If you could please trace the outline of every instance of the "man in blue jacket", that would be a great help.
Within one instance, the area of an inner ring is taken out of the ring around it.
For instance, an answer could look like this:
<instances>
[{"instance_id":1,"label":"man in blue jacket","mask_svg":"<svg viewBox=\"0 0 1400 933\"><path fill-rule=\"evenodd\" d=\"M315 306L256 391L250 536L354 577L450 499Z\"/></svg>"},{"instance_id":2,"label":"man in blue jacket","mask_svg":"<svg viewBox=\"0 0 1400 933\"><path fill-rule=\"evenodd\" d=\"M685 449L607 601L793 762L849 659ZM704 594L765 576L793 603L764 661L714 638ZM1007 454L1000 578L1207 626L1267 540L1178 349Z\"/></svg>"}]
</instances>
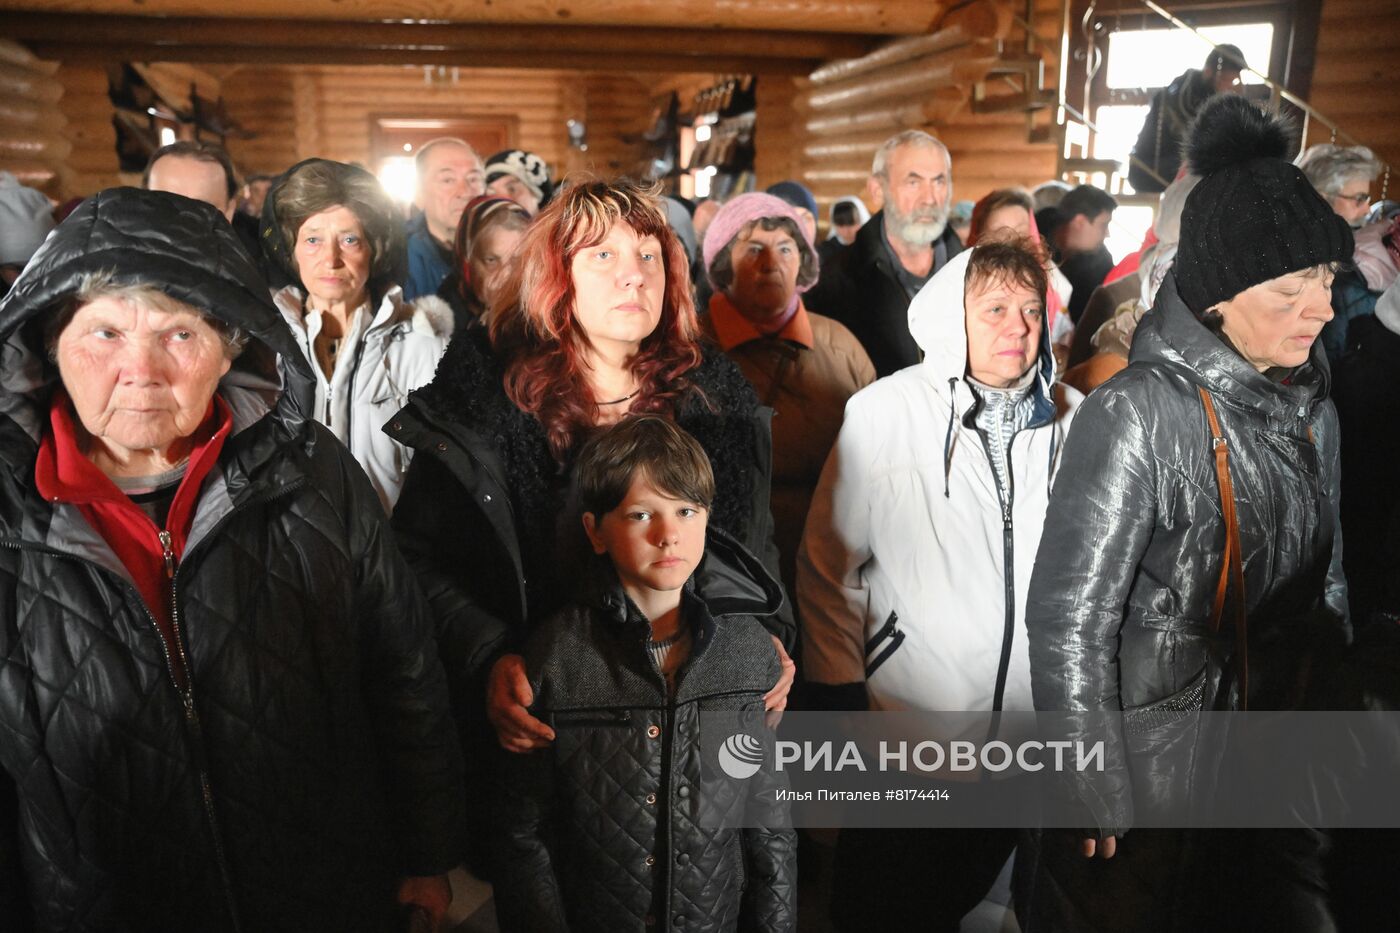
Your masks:
<instances>
[{"instance_id":1,"label":"man in blue jacket","mask_svg":"<svg viewBox=\"0 0 1400 933\"><path fill-rule=\"evenodd\" d=\"M415 156L417 183L415 206L419 209L407 225L409 276L403 286L405 299L411 301L423 295L434 295L451 270L455 232L459 220L468 202L485 191L485 174L481 158L469 144L458 138L443 137L426 142Z\"/></svg>"}]
</instances>

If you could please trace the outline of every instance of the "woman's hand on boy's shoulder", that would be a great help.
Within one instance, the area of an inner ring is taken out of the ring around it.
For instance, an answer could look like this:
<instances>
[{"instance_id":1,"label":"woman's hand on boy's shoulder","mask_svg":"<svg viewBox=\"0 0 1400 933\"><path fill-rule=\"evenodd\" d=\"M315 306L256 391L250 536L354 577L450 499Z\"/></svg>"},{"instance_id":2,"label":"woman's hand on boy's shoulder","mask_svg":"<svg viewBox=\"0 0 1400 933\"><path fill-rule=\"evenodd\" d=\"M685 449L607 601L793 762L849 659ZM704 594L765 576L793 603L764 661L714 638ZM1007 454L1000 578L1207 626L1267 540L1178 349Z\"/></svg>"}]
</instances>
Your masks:
<instances>
[{"instance_id":1,"label":"woman's hand on boy's shoulder","mask_svg":"<svg viewBox=\"0 0 1400 933\"><path fill-rule=\"evenodd\" d=\"M765 709L770 712L780 712L786 709L789 695L795 679L796 668L795 663L785 650L779 637L770 635L775 647L781 667L781 674L776 684L765 695Z\"/></svg>"},{"instance_id":2,"label":"woman's hand on boy's shoulder","mask_svg":"<svg viewBox=\"0 0 1400 933\"><path fill-rule=\"evenodd\" d=\"M546 724L529 713L528 706L535 700L530 686L523 656L510 653L499 658L492 667L488 681L487 696L487 714L502 747L510 752L524 753L548 746L555 738L554 731Z\"/></svg>"}]
</instances>

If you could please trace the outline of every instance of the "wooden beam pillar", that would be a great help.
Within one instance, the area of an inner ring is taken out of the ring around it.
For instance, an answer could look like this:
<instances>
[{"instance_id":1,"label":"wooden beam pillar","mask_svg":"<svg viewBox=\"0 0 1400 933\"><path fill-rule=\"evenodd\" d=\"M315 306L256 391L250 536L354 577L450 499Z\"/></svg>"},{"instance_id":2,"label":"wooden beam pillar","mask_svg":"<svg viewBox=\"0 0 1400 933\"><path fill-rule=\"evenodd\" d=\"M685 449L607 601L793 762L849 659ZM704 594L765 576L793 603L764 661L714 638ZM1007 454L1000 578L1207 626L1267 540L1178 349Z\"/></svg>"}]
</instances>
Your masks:
<instances>
[{"instance_id":1,"label":"wooden beam pillar","mask_svg":"<svg viewBox=\"0 0 1400 933\"><path fill-rule=\"evenodd\" d=\"M293 76L293 103L297 159L302 160L314 157L322 152L320 125L321 121L318 78L299 68Z\"/></svg>"},{"instance_id":2,"label":"wooden beam pillar","mask_svg":"<svg viewBox=\"0 0 1400 933\"><path fill-rule=\"evenodd\" d=\"M523 53L547 57L553 53L677 55L693 59L703 68L703 59L719 54L732 57L824 60L864 55L874 43L872 37L791 30L724 29L710 31L633 26L628 28L580 26L347 21L308 23L277 19L105 16L83 17L80 23L73 16L22 12L6 16L6 33L17 40L43 43L79 41L91 44L263 48L417 49L471 53Z\"/></svg>"},{"instance_id":3,"label":"wooden beam pillar","mask_svg":"<svg viewBox=\"0 0 1400 933\"><path fill-rule=\"evenodd\" d=\"M739 23L746 29L788 31L797 22L810 32L892 35L922 34L938 23L952 3L939 0L726 0L720 4L712 0L537 0L528 3L497 0L338 0L302 0L291 6L284 0L241 0L220 6L222 15L248 19L260 18L329 21L352 19L389 22L422 22L430 16L434 21L479 24L513 24L536 28L551 24L565 26L658 27L706 32L732 29ZM43 0L45 12L84 15L130 14L132 0ZM183 17L208 15L209 0L142 0L139 6L143 16ZM32 11L37 0L0 0L0 11Z\"/></svg>"},{"instance_id":4,"label":"wooden beam pillar","mask_svg":"<svg viewBox=\"0 0 1400 933\"><path fill-rule=\"evenodd\" d=\"M85 60L97 62L171 62L230 63L257 65L438 65L479 68L538 68L620 73L693 71L699 66L697 61L672 55L643 53L621 56L615 54L484 52L467 54L456 50L246 47L219 45L206 46L180 45L170 46L143 44L109 45L86 42L43 42L29 42L30 49L39 57L58 60ZM705 67L719 73L806 75L817 62L807 59L776 59L714 55L702 60Z\"/></svg>"}]
</instances>

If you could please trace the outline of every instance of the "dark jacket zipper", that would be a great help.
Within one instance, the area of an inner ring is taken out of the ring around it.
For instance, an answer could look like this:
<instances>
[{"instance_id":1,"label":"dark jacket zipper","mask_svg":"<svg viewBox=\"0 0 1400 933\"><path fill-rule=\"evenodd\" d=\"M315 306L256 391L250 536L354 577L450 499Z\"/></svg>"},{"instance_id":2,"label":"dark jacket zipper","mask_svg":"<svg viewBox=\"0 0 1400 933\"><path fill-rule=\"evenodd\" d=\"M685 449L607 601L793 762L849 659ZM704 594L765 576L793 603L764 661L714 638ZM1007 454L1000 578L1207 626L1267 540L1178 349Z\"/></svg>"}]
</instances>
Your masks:
<instances>
[{"instance_id":1,"label":"dark jacket zipper","mask_svg":"<svg viewBox=\"0 0 1400 933\"><path fill-rule=\"evenodd\" d=\"M119 584L141 609L157 636L168 674L180 697L190 738L194 746L205 813L212 834L216 860L218 864L233 930L238 933L243 929L237 907L231 871L215 814L212 787L207 770L207 760L203 744L202 727L194 704L191 675L181 633L176 595L175 578L179 568L174 558L169 532L162 530L159 535L163 550L171 600L172 624L182 665L185 670L186 688L179 687L169 646L153 614L133 585L125 580L118 579ZM209 540L236 515L254 506L267 503L298 490L306 483L305 477L301 477L267 494L251 499L230 510L207 535L205 540ZM88 565L105 575L112 576L110 571L85 558L45 546L29 545L8 539L0 541L0 545L21 552L27 550Z\"/></svg>"},{"instance_id":2,"label":"dark jacket zipper","mask_svg":"<svg viewBox=\"0 0 1400 933\"><path fill-rule=\"evenodd\" d=\"M227 903L234 929L241 930L238 907L235 899L232 875L215 809L211 780L209 776L201 723L194 700L193 679L181 631L176 581L179 565L173 551L172 534L167 530L162 530L157 534L163 551L175 645L184 675L184 688L179 688L175 676L170 653L163 634L157 628L168 669L177 686L185 713L186 723L195 754L205 815L211 834L216 862L224 885ZM156 619L148 612L154 625Z\"/></svg>"},{"instance_id":3,"label":"dark jacket zipper","mask_svg":"<svg viewBox=\"0 0 1400 933\"><path fill-rule=\"evenodd\" d=\"M1005 607L1004 630L992 708L993 713L1001 713L1009 668L1015 624L1014 557L1013 519L1009 496L1011 489L1003 490L1001 484L996 481L996 472L989 441L986 434L981 428L976 428L993 471L993 477L1003 518L1004 570L1004 595ZM1009 488L1012 482L1012 452L1015 434L1006 446L1006 482Z\"/></svg>"},{"instance_id":4,"label":"dark jacket zipper","mask_svg":"<svg viewBox=\"0 0 1400 933\"><path fill-rule=\"evenodd\" d=\"M866 659L865 675L868 682L873 675L897 650L906 636L905 632L899 630L897 612L892 610L886 621L876 633L864 643ZM872 657L880 643L889 638L889 642L876 656Z\"/></svg>"}]
</instances>

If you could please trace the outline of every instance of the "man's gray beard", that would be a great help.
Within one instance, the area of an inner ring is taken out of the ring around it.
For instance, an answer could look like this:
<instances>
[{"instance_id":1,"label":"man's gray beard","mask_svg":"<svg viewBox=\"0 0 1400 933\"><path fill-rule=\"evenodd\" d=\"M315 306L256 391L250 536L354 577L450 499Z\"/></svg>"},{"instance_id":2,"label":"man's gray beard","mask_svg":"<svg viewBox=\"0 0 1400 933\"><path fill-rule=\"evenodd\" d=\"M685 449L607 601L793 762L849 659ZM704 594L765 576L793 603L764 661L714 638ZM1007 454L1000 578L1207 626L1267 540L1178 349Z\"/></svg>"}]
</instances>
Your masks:
<instances>
[{"instance_id":1,"label":"man's gray beard","mask_svg":"<svg viewBox=\"0 0 1400 933\"><path fill-rule=\"evenodd\" d=\"M905 221L896 215L894 234L904 242L911 245L921 245L933 243L942 236L947 227L948 215L947 210L939 211L939 216L935 221L927 222Z\"/></svg>"}]
</instances>

